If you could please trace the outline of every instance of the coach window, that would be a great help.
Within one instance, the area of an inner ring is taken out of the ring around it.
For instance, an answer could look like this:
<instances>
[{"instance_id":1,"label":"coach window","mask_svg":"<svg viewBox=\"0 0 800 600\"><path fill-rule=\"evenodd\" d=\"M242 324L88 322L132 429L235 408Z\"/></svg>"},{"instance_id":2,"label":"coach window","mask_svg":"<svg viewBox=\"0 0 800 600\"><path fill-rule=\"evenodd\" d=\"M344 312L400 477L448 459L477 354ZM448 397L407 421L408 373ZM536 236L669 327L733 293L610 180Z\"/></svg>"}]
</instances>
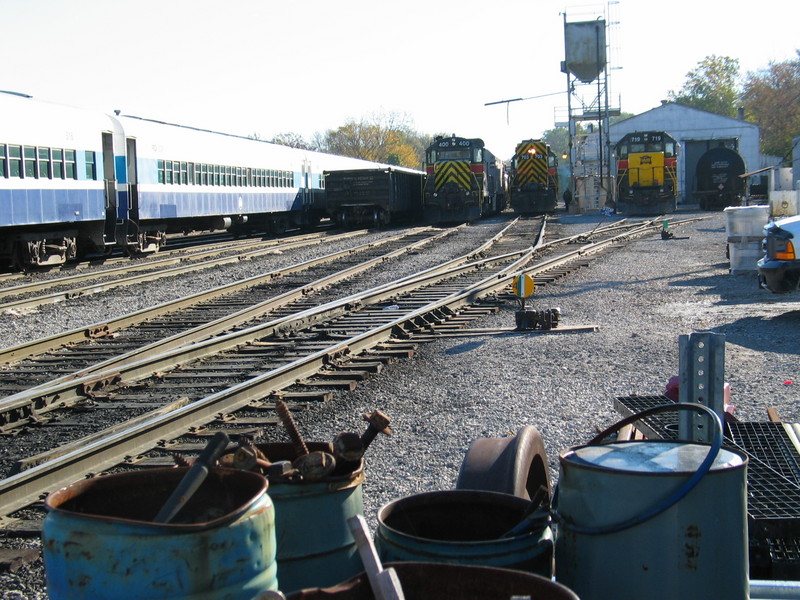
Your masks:
<instances>
[{"instance_id":1,"label":"coach window","mask_svg":"<svg viewBox=\"0 0 800 600\"><path fill-rule=\"evenodd\" d=\"M188 182L192 184L196 184L197 182L195 172L195 164L193 163L188 163L187 167L188 171Z\"/></svg>"},{"instance_id":2,"label":"coach window","mask_svg":"<svg viewBox=\"0 0 800 600\"><path fill-rule=\"evenodd\" d=\"M65 150L65 173L67 179L77 179L76 158L76 150Z\"/></svg>"},{"instance_id":3,"label":"coach window","mask_svg":"<svg viewBox=\"0 0 800 600\"><path fill-rule=\"evenodd\" d=\"M86 178L90 180L96 180L96 153L93 151L85 151L85 168Z\"/></svg>"},{"instance_id":4,"label":"coach window","mask_svg":"<svg viewBox=\"0 0 800 600\"><path fill-rule=\"evenodd\" d=\"M219 186L220 184L220 166L218 165L214 165L213 168L213 173L214 175L212 185Z\"/></svg>"},{"instance_id":5,"label":"coach window","mask_svg":"<svg viewBox=\"0 0 800 600\"><path fill-rule=\"evenodd\" d=\"M4 178L8 177L6 168L7 164L7 157L6 148L5 144L0 144L0 177Z\"/></svg>"},{"instance_id":6,"label":"coach window","mask_svg":"<svg viewBox=\"0 0 800 600\"><path fill-rule=\"evenodd\" d=\"M172 184L173 180L173 165L172 161L165 161L165 177L164 182L167 184Z\"/></svg>"},{"instance_id":7,"label":"coach window","mask_svg":"<svg viewBox=\"0 0 800 600\"><path fill-rule=\"evenodd\" d=\"M64 179L63 160L63 149L58 149L54 148L52 151L52 177L55 179Z\"/></svg>"},{"instance_id":8,"label":"coach window","mask_svg":"<svg viewBox=\"0 0 800 600\"><path fill-rule=\"evenodd\" d=\"M9 145L8 147L9 163L9 177L22 177L22 147Z\"/></svg>"},{"instance_id":9,"label":"coach window","mask_svg":"<svg viewBox=\"0 0 800 600\"><path fill-rule=\"evenodd\" d=\"M181 184L181 166L180 161L173 161L173 183L177 184Z\"/></svg>"},{"instance_id":10,"label":"coach window","mask_svg":"<svg viewBox=\"0 0 800 600\"><path fill-rule=\"evenodd\" d=\"M38 150L38 171L39 177L46 178L52 178L51 174L50 163L50 148L43 148L39 147Z\"/></svg>"},{"instance_id":11,"label":"coach window","mask_svg":"<svg viewBox=\"0 0 800 600\"><path fill-rule=\"evenodd\" d=\"M24 178L36 178L36 147L25 146L23 151L24 153Z\"/></svg>"},{"instance_id":12,"label":"coach window","mask_svg":"<svg viewBox=\"0 0 800 600\"><path fill-rule=\"evenodd\" d=\"M186 186L189 182L188 173L188 162L180 162L181 176L181 183Z\"/></svg>"}]
</instances>

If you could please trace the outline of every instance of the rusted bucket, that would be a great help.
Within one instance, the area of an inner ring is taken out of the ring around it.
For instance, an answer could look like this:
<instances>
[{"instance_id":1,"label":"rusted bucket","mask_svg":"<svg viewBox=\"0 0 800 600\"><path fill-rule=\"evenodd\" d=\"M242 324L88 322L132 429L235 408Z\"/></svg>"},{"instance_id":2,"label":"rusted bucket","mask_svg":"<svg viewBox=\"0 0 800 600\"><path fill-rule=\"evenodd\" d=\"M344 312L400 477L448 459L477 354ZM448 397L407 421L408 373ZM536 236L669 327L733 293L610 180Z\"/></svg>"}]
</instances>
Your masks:
<instances>
[{"instance_id":1,"label":"rusted bucket","mask_svg":"<svg viewBox=\"0 0 800 600\"><path fill-rule=\"evenodd\" d=\"M70 600L108 598L119 600L173 599L196 600L249 600L264 591L277 589L275 554L274 507L267 493L267 480L258 474L228 469L214 469L172 522L165 524L151 522L186 473L187 468L166 468L109 475L81 481L52 493L46 500L47 513L42 534L48 597L52 600Z\"/></svg>"},{"instance_id":2,"label":"rusted bucket","mask_svg":"<svg viewBox=\"0 0 800 600\"><path fill-rule=\"evenodd\" d=\"M362 484L364 480L364 460L347 463L339 463L332 474L318 482L290 482L270 484L270 496L275 504L276 518L276 544L278 571L281 592L288 593L305 588L334 585L360 572L363 568L353 536L347 524L347 518L363 514ZM286 443L257 444L257 446L272 462L296 458L296 452L292 444ZM306 444L310 451L333 451L328 443L310 442Z\"/></svg>"},{"instance_id":3,"label":"rusted bucket","mask_svg":"<svg viewBox=\"0 0 800 600\"><path fill-rule=\"evenodd\" d=\"M503 536L522 521L531 502L509 494L480 490L447 490L418 494L390 502L379 511L376 535L376 546L382 561L434 562L497 567L525 571L549 577L552 572L553 550L552 533L548 525L516 535Z\"/></svg>"},{"instance_id":4,"label":"rusted bucket","mask_svg":"<svg viewBox=\"0 0 800 600\"><path fill-rule=\"evenodd\" d=\"M426 599L449 600L508 600L515 597L539 600L579 600L578 596L565 586L538 575L500 568L449 564L409 562L385 563L386 568L391 567L396 570L406 600L422 600ZM365 572L356 577L328 589L309 589L290 594L286 600L371 600L375 599Z\"/></svg>"}]
</instances>

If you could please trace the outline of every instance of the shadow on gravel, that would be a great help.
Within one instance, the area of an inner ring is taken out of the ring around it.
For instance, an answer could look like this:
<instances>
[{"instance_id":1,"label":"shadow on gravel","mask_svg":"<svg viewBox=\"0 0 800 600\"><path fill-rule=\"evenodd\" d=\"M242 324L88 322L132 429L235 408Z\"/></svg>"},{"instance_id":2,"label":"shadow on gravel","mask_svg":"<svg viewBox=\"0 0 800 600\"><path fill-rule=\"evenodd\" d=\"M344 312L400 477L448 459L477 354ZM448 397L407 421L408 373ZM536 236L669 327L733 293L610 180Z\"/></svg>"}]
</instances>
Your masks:
<instances>
[{"instance_id":1,"label":"shadow on gravel","mask_svg":"<svg viewBox=\"0 0 800 600\"><path fill-rule=\"evenodd\" d=\"M483 345L486 342L480 341L471 341L453 347L445 350L444 354L458 354L471 351L476 349Z\"/></svg>"},{"instance_id":2,"label":"shadow on gravel","mask_svg":"<svg viewBox=\"0 0 800 600\"><path fill-rule=\"evenodd\" d=\"M724 334L726 341L755 351L774 352L779 352L783 354L791 354L800 356L800 343L797 339L796 332L800 331L800 310L792 310L767 319L761 316L744 317L730 323L710 329L714 333ZM758 331L759 335L753 335L753 331Z\"/></svg>"}]
</instances>

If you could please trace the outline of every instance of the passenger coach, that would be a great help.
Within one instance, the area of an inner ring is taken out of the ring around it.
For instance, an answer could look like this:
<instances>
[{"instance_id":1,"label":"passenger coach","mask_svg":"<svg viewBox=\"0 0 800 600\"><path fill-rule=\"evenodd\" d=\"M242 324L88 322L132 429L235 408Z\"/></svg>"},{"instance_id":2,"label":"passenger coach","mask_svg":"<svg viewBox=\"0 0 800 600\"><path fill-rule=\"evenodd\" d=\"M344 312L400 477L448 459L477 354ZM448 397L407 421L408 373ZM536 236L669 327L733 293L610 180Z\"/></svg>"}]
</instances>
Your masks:
<instances>
[{"instance_id":1,"label":"passenger coach","mask_svg":"<svg viewBox=\"0 0 800 600\"><path fill-rule=\"evenodd\" d=\"M154 252L164 245L167 233L223 229L244 233L252 231L282 232L290 228L311 225L327 215L324 196L323 170L375 167L379 163L286 147L237 136L127 116L113 115L43 102L18 94L0 93L0 261L23 269L59 264L83 254L106 253L117 247L131 255Z\"/></svg>"}]
</instances>

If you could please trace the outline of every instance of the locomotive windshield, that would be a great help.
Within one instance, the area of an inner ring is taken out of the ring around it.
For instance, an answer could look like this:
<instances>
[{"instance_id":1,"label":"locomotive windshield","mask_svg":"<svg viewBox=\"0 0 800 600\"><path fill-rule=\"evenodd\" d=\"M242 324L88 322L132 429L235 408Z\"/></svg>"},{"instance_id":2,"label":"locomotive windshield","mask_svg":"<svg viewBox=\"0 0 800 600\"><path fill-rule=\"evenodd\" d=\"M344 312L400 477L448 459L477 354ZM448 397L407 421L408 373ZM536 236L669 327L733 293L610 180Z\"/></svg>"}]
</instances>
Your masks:
<instances>
[{"instance_id":1,"label":"locomotive windshield","mask_svg":"<svg viewBox=\"0 0 800 600\"><path fill-rule=\"evenodd\" d=\"M449 160L470 160L470 151L468 147L464 149L459 149L443 150L433 151L434 156L434 160L444 161Z\"/></svg>"}]
</instances>

